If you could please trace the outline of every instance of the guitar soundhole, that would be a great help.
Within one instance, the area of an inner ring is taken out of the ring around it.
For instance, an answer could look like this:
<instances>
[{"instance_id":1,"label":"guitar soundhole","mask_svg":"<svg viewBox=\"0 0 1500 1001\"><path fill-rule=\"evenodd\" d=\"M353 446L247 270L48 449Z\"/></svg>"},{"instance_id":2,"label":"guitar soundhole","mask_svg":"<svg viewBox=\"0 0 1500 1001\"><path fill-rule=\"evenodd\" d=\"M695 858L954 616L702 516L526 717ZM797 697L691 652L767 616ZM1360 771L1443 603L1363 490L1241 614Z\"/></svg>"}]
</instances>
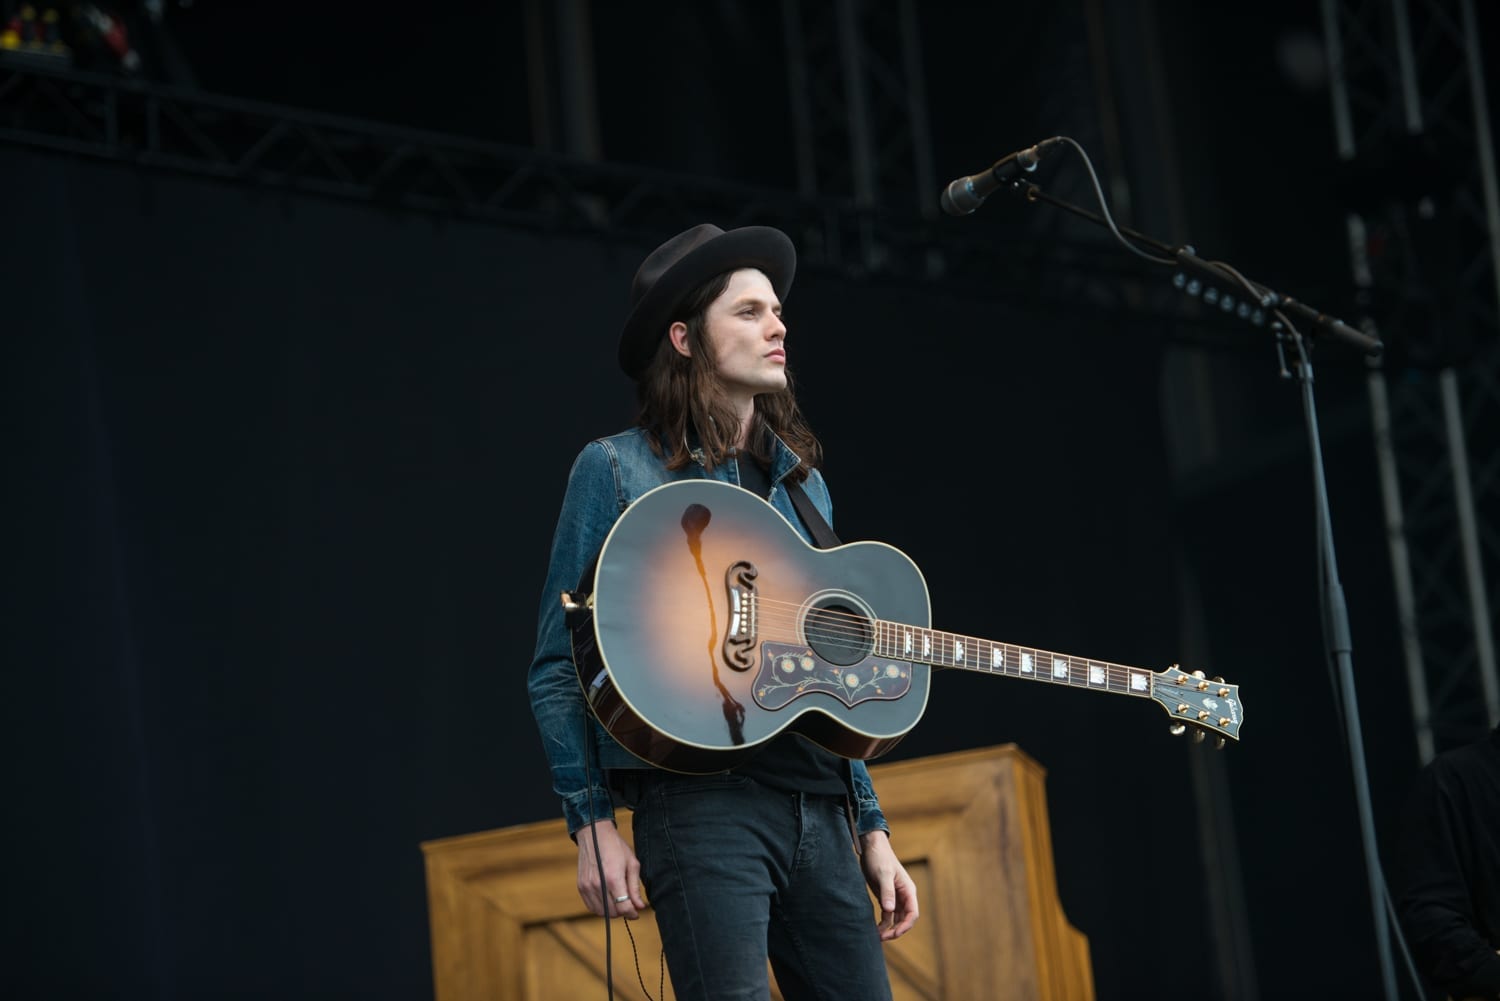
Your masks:
<instances>
[{"instance_id":1,"label":"guitar soundhole","mask_svg":"<svg viewBox=\"0 0 1500 1001\"><path fill-rule=\"evenodd\" d=\"M869 656L874 641L870 620L863 611L832 599L826 599L815 604L809 609L803 624L804 633L807 645L822 659L837 666L847 666L859 663Z\"/></svg>"}]
</instances>

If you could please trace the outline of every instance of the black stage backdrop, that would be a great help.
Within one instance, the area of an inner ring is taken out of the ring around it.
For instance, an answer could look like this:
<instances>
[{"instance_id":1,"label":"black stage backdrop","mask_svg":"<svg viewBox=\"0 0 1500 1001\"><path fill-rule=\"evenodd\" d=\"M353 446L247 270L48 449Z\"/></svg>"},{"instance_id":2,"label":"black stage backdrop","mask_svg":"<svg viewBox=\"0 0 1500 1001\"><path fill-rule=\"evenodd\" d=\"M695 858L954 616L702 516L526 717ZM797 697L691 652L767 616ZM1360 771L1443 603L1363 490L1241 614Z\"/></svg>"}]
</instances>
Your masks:
<instances>
[{"instance_id":1,"label":"black stage backdrop","mask_svg":"<svg viewBox=\"0 0 1500 1001\"><path fill-rule=\"evenodd\" d=\"M8 952L15 995L61 998L420 998L432 995L421 841L558 816L523 684L548 545L569 462L587 439L627 424L633 400L611 359L629 278L646 247L502 229L9 150L0 150L0 186L12 193L0 255L4 291L7 521ZM1197 644L1245 696L1245 742L1217 755L1167 735L1167 717L1153 704L958 673L937 676L929 711L892 760L1014 741L1046 768L1060 892L1069 918L1090 940L1099 1000L1223 997L1210 921L1216 872L1242 877L1256 982L1266 997L1378 996L1368 894L1350 775L1318 628L1310 488L1298 397L1263 344L1236 355L1260 411L1291 444L1174 504L1163 427L1195 418L1160 407L1169 331L1077 309L1037 314L921 289L853 282L807 269L787 302L792 363L826 447L839 534L901 547L927 574L936 628L1161 669ZM1327 442L1381 824L1414 756L1397 661L1369 439L1358 420L1343 420ZM1233 842L1203 842L1194 774L1233 808ZM1360 374L1348 365L1323 371L1319 391L1335 412L1357 413ZM1178 553L1193 570L1192 595L1179 594ZM1181 620L1185 596L1203 607L1202 627Z\"/></svg>"}]
</instances>

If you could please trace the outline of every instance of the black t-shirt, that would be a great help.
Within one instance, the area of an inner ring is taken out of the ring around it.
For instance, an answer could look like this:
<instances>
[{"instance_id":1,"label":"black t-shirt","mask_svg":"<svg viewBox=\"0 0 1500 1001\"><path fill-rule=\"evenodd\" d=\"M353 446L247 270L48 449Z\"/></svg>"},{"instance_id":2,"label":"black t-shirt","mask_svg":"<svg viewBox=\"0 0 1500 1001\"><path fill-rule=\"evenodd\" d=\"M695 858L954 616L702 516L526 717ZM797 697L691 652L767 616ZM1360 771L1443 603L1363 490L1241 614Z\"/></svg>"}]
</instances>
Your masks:
<instances>
[{"instance_id":1,"label":"black t-shirt","mask_svg":"<svg viewBox=\"0 0 1500 1001\"><path fill-rule=\"evenodd\" d=\"M846 777L849 763L842 758L795 733L785 732L769 740L759 752L746 762L736 767L735 772L748 776L765 785L784 790L839 795L847 793L849 788ZM749 455L737 457L740 485L763 498L769 497L771 486L768 472Z\"/></svg>"}]
</instances>

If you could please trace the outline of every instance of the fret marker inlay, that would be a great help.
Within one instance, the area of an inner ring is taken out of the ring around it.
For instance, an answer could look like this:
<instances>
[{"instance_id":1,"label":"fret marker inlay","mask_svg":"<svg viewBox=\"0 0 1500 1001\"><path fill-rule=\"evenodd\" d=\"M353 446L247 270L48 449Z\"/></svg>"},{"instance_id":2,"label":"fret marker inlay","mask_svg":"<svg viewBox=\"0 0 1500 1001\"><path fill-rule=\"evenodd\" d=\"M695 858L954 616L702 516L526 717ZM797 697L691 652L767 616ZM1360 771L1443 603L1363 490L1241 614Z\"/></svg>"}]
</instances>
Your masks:
<instances>
[{"instance_id":1,"label":"fret marker inlay","mask_svg":"<svg viewBox=\"0 0 1500 1001\"><path fill-rule=\"evenodd\" d=\"M1020 657L1021 661L1021 672L1024 674L1032 674L1034 671L1032 654L1028 653L1022 653Z\"/></svg>"},{"instance_id":2,"label":"fret marker inlay","mask_svg":"<svg viewBox=\"0 0 1500 1001\"><path fill-rule=\"evenodd\" d=\"M1092 664L1089 667L1089 683L1095 685L1102 685L1106 684L1106 678L1105 671L1102 665Z\"/></svg>"},{"instance_id":3,"label":"fret marker inlay","mask_svg":"<svg viewBox=\"0 0 1500 1001\"><path fill-rule=\"evenodd\" d=\"M1052 666L1052 673L1055 678L1064 678L1068 677L1068 665L1066 660L1059 658L1054 658Z\"/></svg>"},{"instance_id":4,"label":"fret marker inlay","mask_svg":"<svg viewBox=\"0 0 1500 1001\"><path fill-rule=\"evenodd\" d=\"M1132 672L1130 676L1130 689L1137 691L1144 691L1148 690L1149 684L1149 680L1146 674L1139 672Z\"/></svg>"}]
</instances>

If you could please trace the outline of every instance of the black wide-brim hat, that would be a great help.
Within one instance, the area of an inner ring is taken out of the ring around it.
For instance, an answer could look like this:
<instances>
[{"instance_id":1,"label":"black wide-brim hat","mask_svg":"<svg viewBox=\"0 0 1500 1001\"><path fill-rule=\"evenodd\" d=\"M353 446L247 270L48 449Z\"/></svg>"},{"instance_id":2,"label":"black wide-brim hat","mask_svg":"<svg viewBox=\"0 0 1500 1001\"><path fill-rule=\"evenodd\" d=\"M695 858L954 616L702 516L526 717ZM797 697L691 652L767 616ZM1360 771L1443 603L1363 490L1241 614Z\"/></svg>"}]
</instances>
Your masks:
<instances>
[{"instance_id":1,"label":"black wide-brim hat","mask_svg":"<svg viewBox=\"0 0 1500 1001\"><path fill-rule=\"evenodd\" d=\"M639 379L649 364L669 326L683 297L702 283L725 272L755 267L766 275L779 299L786 300L796 269L796 251L788 235L772 227L748 226L726 231L713 224L699 224L667 240L645 258L633 279L630 296L630 311L619 341L618 358L621 368L634 379Z\"/></svg>"}]
</instances>

